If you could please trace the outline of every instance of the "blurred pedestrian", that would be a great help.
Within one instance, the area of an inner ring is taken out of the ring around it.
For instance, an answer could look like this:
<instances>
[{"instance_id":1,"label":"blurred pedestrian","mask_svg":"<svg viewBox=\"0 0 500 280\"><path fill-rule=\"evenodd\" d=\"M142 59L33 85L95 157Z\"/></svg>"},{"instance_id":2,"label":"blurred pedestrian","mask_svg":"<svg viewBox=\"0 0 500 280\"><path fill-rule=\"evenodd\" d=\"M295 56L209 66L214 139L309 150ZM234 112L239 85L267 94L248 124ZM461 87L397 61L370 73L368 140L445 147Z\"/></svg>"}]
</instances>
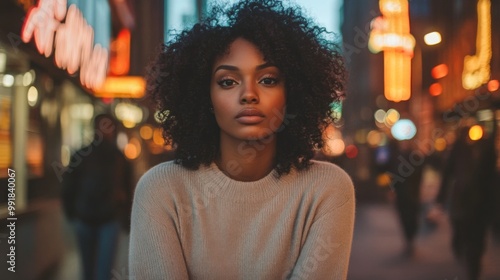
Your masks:
<instances>
[{"instance_id":1,"label":"blurred pedestrian","mask_svg":"<svg viewBox=\"0 0 500 280\"><path fill-rule=\"evenodd\" d=\"M453 232L452 241L452 248L455 255L461 263L465 265L469 280L479 279L481 268L481 259L485 249L487 230L492 220L494 213L494 197L495 179L496 156L493 133L488 133L483 129L485 133L481 139L474 141L469 137L469 127L463 127L459 132L447 160L442 176L442 184L436 201L448 209Z\"/></svg>"},{"instance_id":2,"label":"blurred pedestrian","mask_svg":"<svg viewBox=\"0 0 500 280\"><path fill-rule=\"evenodd\" d=\"M117 126L113 118L108 115L99 115L94 119L95 134L92 142L72 155L70 162L70 166L63 176L63 204L66 216L74 226L79 249L83 266L84 280L109 280L112 276L111 272L115 258L117 243L121 226L128 230L130 219L132 188L131 181L131 167L129 163L115 145L115 139Z\"/></svg>"},{"instance_id":3,"label":"blurred pedestrian","mask_svg":"<svg viewBox=\"0 0 500 280\"><path fill-rule=\"evenodd\" d=\"M342 59L334 44L324 39L323 29L302 15L300 7L279 1L248 0L238 2L226 8L216 6L206 19L186 30L162 48L152 65L147 87L156 102L165 138L176 147L174 160L157 165L142 176L135 191L132 219L129 266L132 278L142 279L346 279L353 235L355 203L354 188L350 177L339 167L331 163L312 160L315 150L324 146L322 132L335 118L330 105L342 98L346 73Z\"/></svg>"},{"instance_id":4,"label":"blurred pedestrian","mask_svg":"<svg viewBox=\"0 0 500 280\"><path fill-rule=\"evenodd\" d=\"M419 228L420 204L420 192L422 180L423 168L425 160L424 155L414 145L412 140L395 141L394 139L389 142L389 154L388 169L392 176L391 186L395 194L395 204L399 219L400 224L403 231L405 246L403 253L403 257L410 257L414 255L414 241ZM416 155L421 156L416 163L414 157Z\"/></svg>"}]
</instances>

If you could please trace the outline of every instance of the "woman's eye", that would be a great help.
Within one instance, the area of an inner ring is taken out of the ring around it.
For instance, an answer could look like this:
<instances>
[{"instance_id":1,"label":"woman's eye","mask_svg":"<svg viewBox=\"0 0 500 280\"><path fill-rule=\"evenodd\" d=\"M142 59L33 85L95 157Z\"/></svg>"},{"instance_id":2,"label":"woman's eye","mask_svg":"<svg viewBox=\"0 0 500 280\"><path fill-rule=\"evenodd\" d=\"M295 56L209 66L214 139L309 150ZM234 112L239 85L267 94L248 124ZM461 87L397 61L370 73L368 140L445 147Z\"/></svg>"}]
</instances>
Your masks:
<instances>
[{"instance_id":1,"label":"woman's eye","mask_svg":"<svg viewBox=\"0 0 500 280\"><path fill-rule=\"evenodd\" d=\"M237 84L238 83L234 80L230 79L225 79L218 81L217 84L224 88L232 87L233 86Z\"/></svg>"},{"instance_id":2,"label":"woman's eye","mask_svg":"<svg viewBox=\"0 0 500 280\"><path fill-rule=\"evenodd\" d=\"M261 79L259 83L266 85L274 85L278 83L278 80L275 78L270 77L266 77L266 78Z\"/></svg>"}]
</instances>

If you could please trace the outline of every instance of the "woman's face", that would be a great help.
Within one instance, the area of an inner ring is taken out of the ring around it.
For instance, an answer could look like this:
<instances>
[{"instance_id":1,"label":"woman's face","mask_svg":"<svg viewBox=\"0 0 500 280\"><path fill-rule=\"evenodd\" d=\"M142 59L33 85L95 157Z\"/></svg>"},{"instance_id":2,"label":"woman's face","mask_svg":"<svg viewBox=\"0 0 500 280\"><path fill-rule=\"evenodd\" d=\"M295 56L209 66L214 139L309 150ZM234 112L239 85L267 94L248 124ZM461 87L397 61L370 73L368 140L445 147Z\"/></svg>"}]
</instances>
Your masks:
<instances>
[{"instance_id":1,"label":"woman's face","mask_svg":"<svg viewBox=\"0 0 500 280\"><path fill-rule=\"evenodd\" d=\"M210 94L216 120L221 131L221 137L228 137L241 140L250 140L263 139L275 133L280 127L283 121L286 103L284 78L278 68L265 61L261 52L250 42L239 37L230 46L228 53L216 59L212 71Z\"/></svg>"}]
</instances>

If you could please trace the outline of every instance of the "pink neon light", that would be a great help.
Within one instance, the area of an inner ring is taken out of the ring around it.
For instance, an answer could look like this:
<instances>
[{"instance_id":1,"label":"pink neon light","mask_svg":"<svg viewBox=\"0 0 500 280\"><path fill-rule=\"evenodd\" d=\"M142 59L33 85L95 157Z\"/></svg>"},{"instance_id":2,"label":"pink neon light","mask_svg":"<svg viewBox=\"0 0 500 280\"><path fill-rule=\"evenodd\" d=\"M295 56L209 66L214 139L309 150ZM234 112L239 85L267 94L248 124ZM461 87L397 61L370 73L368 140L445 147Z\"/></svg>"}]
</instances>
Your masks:
<instances>
[{"instance_id":1,"label":"pink neon light","mask_svg":"<svg viewBox=\"0 0 500 280\"><path fill-rule=\"evenodd\" d=\"M35 42L38 51L48 57L52 54L53 47L55 50L55 62L58 67L62 69L66 69L69 74L75 74L80 68L80 81L83 86L93 89L99 88L104 82L107 74L108 58L108 50L98 45L94 46L94 32L92 27L88 25L81 12L75 5L71 5L67 10L67 0L40 0L37 6L30 10L24 24L21 36L23 41L27 43L34 37ZM60 22L65 19L65 23Z\"/></svg>"}]
</instances>

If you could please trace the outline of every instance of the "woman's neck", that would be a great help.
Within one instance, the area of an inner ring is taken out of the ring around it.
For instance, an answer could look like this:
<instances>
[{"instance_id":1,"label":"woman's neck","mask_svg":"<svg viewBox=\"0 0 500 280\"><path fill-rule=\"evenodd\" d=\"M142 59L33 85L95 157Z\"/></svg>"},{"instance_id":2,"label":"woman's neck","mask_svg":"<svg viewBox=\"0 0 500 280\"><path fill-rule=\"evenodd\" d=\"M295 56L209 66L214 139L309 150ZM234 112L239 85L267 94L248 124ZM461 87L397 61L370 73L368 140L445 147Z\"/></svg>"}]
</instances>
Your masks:
<instances>
[{"instance_id":1,"label":"woman's neck","mask_svg":"<svg viewBox=\"0 0 500 280\"><path fill-rule=\"evenodd\" d=\"M230 137L225 137L221 135L220 148L220 153L216 163L220 170L232 179L240 181L256 181L266 176L275 167L276 145L276 134L267 139L260 140L244 141Z\"/></svg>"}]
</instances>

